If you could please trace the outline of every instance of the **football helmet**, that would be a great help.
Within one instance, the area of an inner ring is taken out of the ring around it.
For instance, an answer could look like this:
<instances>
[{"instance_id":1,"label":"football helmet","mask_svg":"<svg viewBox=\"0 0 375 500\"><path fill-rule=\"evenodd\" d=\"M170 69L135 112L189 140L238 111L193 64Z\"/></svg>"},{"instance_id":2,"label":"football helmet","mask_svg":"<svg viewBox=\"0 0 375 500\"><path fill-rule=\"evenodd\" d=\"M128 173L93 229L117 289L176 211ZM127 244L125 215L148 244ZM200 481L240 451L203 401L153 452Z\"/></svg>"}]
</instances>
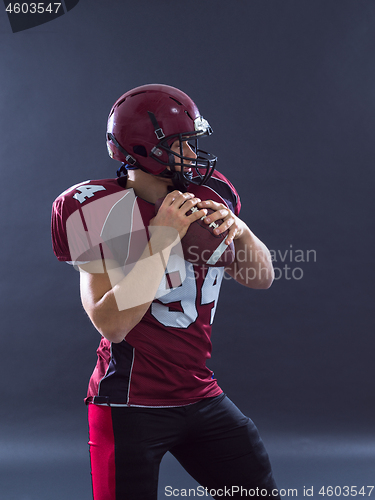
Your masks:
<instances>
[{"instance_id":1,"label":"football helmet","mask_svg":"<svg viewBox=\"0 0 375 500\"><path fill-rule=\"evenodd\" d=\"M198 148L198 138L212 133L212 129L208 123L200 114L196 105L185 93L171 86L158 84L149 84L132 89L121 96L114 104L109 114L107 126L107 146L110 157L121 162L128 168L139 168L150 174L172 179L175 188L184 191L190 183L201 185L207 182L215 169L217 157ZM184 156L183 146L186 141L194 154L189 156ZM174 146L173 151L170 147L178 140L178 147ZM181 169L175 169L178 164Z\"/></svg>"}]
</instances>

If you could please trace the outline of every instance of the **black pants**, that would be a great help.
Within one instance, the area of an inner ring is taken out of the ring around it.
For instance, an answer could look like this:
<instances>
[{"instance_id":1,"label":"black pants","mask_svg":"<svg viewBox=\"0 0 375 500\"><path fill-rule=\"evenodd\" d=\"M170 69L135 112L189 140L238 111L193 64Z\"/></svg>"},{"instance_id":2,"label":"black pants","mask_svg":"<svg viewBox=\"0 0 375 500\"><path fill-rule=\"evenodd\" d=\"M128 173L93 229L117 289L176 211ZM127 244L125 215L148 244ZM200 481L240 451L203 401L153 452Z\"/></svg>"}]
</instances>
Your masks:
<instances>
[{"instance_id":1,"label":"black pants","mask_svg":"<svg viewBox=\"0 0 375 500\"><path fill-rule=\"evenodd\" d=\"M89 406L90 447L94 500L156 500L157 494L159 467L163 455L168 451L172 453L188 473L215 498L242 498L247 496L279 498L274 481L268 456L254 423L242 414L243 413L223 394L214 398L209 398L188 406L168 408L152 408Z\"/></svg>"}]
</instances>

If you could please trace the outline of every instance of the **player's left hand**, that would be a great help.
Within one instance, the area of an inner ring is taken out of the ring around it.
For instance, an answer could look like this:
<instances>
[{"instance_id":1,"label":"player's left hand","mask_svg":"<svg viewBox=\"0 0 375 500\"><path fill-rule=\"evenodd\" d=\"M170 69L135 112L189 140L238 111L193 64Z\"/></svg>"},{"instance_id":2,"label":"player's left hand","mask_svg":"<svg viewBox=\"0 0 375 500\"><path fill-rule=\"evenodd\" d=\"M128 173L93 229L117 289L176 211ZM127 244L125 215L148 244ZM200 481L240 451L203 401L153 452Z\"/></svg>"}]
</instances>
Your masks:
<instances>
[{"instance_id":1,"label":"player's left hand","mask_svg":"<svg viewBox=\"0 0 375 500\"><path fill-rule=\"evenodd\" d=\"M247 225L240 219L229 209L224 204L209 200L197 202L197 207L201 209L209 208L215 211L204 218L205 223L209 224L219 219L223 220L222 224L214 230L214 233L218 235L229 229L229 234L225 241L228 246L232 241L241 237Z\"/></svg>"}]
</instances>

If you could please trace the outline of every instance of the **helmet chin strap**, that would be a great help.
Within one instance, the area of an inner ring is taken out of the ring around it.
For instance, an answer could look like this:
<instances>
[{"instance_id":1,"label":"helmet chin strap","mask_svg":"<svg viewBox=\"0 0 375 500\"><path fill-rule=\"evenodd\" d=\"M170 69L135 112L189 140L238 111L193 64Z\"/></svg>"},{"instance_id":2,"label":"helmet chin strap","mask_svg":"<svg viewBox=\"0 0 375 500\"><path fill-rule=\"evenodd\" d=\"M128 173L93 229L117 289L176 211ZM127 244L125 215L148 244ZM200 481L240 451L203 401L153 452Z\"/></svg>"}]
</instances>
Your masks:
<instances>
[{"instance_id":1,"label":"helmet chin strap","mask_svg":"<svg viewBox=\"0 0 375 500\"><path fill-rule=\"evenodd\" d=\"M117 177L121 177L122 176L126 177L128 176L127 167L126 169L127 165L124 163L122 163L121 167L117 169Z\"/></svg>"},{"instance_id":2,"label":"helmet chin strap","mask_svg":"<svg viewBox=\"0 0 375 500\"><path fill-rule=\"evenodd\" d=\"M181 170L179 171L175 169L175 158L173 154L169 153L169 162L170 170L166 169L161 175L164 177L168 177L172 180L174 189L176 189L182 192L186 192L190 183L189 178L184 175L183 161L181 166Z\"/></svg>"},{"instance_id":3,"label":"helmet chin strap","mask_svg":"<svg viewBox=\"0 0 375 500\"><path fill-rule=\"evenodd\" d=\"M186 192L190 183L189 182L181 173L176 171L173 177L172 176L172 181L175 189L176 189L182 192Z\"/></svg>"},{"instance_id":4,"label":"helmet chin strap","mask_svg":"<svg viewBox=\"0 0 375 500\"><path fill-rule=\"evenodd\" d=\"M174 169L174 165L172 162L171 166L171 170L165 169L159 176L164 178L168 178L172 180L174 186L168 186L168 190L172 191L176 189L182 192L186 192L188 187L189 183L188 179L182 175L182 173ZM128 177L128 170L135 170L139 168L139 167L129 165L123 162L121 166L117 171L117 178L121 177L126 178ZM144 170L147 174L152 175L148 171Z\"/></svg>"}]
</instances>

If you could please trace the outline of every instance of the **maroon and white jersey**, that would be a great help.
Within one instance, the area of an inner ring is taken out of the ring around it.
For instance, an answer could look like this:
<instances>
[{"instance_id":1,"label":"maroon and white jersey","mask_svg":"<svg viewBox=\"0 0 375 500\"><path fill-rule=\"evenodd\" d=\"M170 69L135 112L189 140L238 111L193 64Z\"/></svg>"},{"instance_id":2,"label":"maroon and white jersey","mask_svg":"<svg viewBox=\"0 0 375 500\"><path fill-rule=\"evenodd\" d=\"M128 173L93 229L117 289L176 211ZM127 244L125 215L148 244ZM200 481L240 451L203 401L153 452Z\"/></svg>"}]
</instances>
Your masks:
<instances>
[{"instance_id":1,"label":"maroon and white jersey","mask_svg":"<svg viewBox=\"0 0 375 500\"><path fill-rule=\"evenodd\" d=\"M211 328L216 308L224 268L199 266L183 260L178 253L172 252L155 298L141 321L132 329L121 343L113 343L102 337L97 353L98 360L90 380L86 402L98 404L141 406L179 406L193 403L203 398L216 396L222 392L206 363L211 355ZM52 210L52 237L54 253L59 260L77 264L108 259L117 262L125 274L130 270L147 244L149 222L155 215L154 205L136 196L132 189L126 189L125 178L88 181L74 186L63 193L55 200ZM206 186L189 185L189 191L197 194L202 199L211 199L225 204L238 216L240 209L240 201L236 190L222 174L215 172Z\"/></svg>"}]
</instances>

